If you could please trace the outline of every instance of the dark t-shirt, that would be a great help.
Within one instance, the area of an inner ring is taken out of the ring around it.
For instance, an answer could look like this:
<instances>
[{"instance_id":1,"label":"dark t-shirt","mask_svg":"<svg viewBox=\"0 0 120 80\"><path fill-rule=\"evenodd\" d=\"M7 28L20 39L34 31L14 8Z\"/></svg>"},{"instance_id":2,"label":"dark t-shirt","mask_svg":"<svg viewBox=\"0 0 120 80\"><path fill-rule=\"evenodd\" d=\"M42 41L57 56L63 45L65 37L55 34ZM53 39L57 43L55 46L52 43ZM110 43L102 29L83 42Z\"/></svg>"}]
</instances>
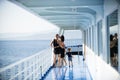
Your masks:
<instances>
[{"instance_id":1,"label":"dark t-shirt","mask_svg":"<svg viewBox=\"0 0 120 80\"><path fill-rule=\"evenodd\" d=\"M68 52L66 53L68 57L72 57L72 53L70 52Z\"/></svg>"},{"instance_id":2,"label":"dark t-shirt","mask_svg":"<svg viewBox=\"0 0 120 80\"><path fill-rule=\"evenodd\" d=\"M58 44L56 39L54 39L53 42L53 46L56 47L60 45Z\"/></svg>"}]
</instances>

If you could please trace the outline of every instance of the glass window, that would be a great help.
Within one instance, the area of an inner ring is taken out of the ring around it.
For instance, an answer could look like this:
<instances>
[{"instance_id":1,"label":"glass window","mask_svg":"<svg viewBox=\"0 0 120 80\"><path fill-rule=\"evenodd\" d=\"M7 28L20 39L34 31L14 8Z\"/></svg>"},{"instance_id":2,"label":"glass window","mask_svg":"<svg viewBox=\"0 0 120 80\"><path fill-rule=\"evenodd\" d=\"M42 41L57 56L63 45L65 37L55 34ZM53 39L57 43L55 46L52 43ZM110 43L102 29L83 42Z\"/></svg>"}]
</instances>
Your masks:
<instances>
[{"instance_id":1,"label":"glass window","mask_svg":"<svg viewBox=\"0 0 120 80\"><path fill-rule=\"evenodd\" d=\"M107 25L109 29L109 36L108 34L109 38L109 44L108 42L109 46L108 48L110 48L107 50L110 50L108 56L109 54L109 58L108 59L110 60L111 66L112 66L116 69L118 69L118 10L115 10L114 12L107 16Z\"/></svg>"}]
</instances>

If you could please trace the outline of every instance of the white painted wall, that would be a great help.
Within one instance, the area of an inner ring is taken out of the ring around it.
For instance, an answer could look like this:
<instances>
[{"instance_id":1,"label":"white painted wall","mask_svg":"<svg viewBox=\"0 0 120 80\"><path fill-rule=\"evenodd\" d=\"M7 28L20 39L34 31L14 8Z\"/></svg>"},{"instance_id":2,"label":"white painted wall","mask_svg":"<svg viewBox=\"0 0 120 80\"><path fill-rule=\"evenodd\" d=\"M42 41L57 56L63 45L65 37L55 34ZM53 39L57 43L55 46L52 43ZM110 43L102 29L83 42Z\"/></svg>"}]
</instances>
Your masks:
<instances>
[{"instance_id":1,"label":"white painted wall","mask_svg":"<svg viewBox=\"0 0 120 80\"><path fill-rule=\"evenodd\" d=\"M108 60L107 62L108 51L107 46L109 46L109 44L107 42L109 37L107 37L108 32L107 27L107 23L106 19L107 21L107 16L117 9L118 9L118 2L117 4L116 0L104 0L103 10L104 14L103 17L98 16L96 19L98 21L102 19L103 21L103 30L102 28L103 36L103 41L102 39L103 43L103 57L98 57L95 52L94 52L88 47L86 47L86 52L87 50L86 55L86 62L88 66L90 72L93 78L93 80L120 80L120 74L114 69L109 65L111 64L107 64ZM120 25L120 17L119 19L119 27ZM89 33L87 37L89 39L90 39L89 37ZM120 35L119 37L119 44L120 42ZM120 33L120 27L119 29L119 35ZM98 39L93 39L96 40ZM120 46L119 49L120 51ZM90 44L89 42L88 44ZM120 12L120 9L119 10ZM120 62L120 59L119 60Z\"/></svg>"},{"instance_id":2,"label":"white painted wall","mask_svg":"<svg viewBox=\"0 0 120 80\"><path fill-rule=\"evenodd\" d=\"M86 58L86 62L88 66L88 68L90 72L93 79L94 80L120 80L120 74L108 64L102 59L100 59L102 58L97 56L97 54L96 56L94 52L87 47L86 50L87 48L86 52L87 50Z\"/></svg>"}]
</instances>

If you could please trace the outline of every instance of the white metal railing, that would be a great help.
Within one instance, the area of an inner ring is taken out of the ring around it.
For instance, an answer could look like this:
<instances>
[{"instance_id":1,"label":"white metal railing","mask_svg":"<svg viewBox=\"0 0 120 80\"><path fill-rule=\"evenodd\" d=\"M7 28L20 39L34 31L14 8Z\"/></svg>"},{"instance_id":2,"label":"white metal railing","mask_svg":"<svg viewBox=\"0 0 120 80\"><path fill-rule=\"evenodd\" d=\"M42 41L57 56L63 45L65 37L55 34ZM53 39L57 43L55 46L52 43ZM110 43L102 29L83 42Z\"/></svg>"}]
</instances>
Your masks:
<instances>
[{"instance_id":1,"label":"white metal railing","mask_svg":"<svg viewBox=\"0 0 120 80\"><path fill-rule=\"evenodd\" d=\"M67 48L71 48L71 51L74 52L83 51L83 49L82 45L75 45L73 46L66 46Z\"/></svg>"},{"instance_id":2,"label":"white metal railing","mask_svg":"<svg viewBox=\"0 0 120 80\"><path fill-rule=\"evenodd\" d=\"M17 62L9 65L3 68L0 68L0 80L39 80L46 72L50 67L51 65L52 52L50 48L49 48L47 49L46 49L40 52L35 54L35 55L28 57Z\"/></svg>"}]
</instances>

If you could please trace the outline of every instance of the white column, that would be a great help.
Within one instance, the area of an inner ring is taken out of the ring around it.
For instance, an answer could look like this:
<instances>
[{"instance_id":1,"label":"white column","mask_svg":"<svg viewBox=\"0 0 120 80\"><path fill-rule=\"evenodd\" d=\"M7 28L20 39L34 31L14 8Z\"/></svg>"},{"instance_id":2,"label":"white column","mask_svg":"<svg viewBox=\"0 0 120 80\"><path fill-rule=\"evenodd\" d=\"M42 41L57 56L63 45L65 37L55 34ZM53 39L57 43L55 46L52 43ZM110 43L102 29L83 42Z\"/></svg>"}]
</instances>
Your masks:
<instances>
[{"instance_id":1,"label":"white column","mask_svg":"<svg viewBox=\"0 0 120 80\"><path fill-rule=\"evenodd\" d=\"M95 34L94 32L95 40L95 45L94 43L95 49L94 47L96 55L98 55L98 26L96 24L94 30Z\"/></svg>"},{"instance_id":2,"label":"white column","mask_svg":"<svg viewBox=\"0 0 120 80\"><path fill-rule=\"evenodd\" d=\"M86 31L84 31L82 32L83 36L84 37L82 37L84 42L83 43L83 57L86 58Z\"/></svg>"},{"instance_id":3,"label":"white column","mask_svg":"<svg viewBox=\"0 0 120 80\"><path fill-rule=\"evenodd\" d=\"M90 42L89 38L90 40L89 35L89 27L87 30L87 47L89 47L89 40Z\"/></svg>"},{"instance_id":4,"label":"white column","mask_svg":"<svg viewBox=\"0 0 120 80\"><path fill-rule=\"evenodd\" d=\"M93 25L92 25L90 30L92 31L90 31L91 37L91 43L90 41L91 45L91 50L93 48L92 43L93 43L92 40L93 36L92 33Z\"/></svg>"},{"instance_id":5,"label":"white column","mask_svg":"<svg viewBox=\"0 0 120 80\"><path fill-rule=\"evenodd\" d=\"M64 33L64 28L62 31L62 36Z\"/></svg>"},{"instance_id":6,"label":"white column","mask_svg":"<svg viewBox=\"0 0 120 80\"><path fill-rule=\"evenodd\" d=\"M89 34L88 32L89 36L88 34L89 40L89 48L91 48L91 27L89 27Z\"/></svg>"},{"instance_id":7,"label":"white column","mask_svg":"<svg viewBox=\"0 0 120 80\"><path fill-rule=\"evenodd\" d=\"M61 34L62 28L60 28L59 31L59 36Z\"/></svg>"},{"instance_id":8,"label":"white column","mask_svg":"<svg viewBox=\"0 0 120 80\"><path fill-rule=\"evenodd\" d=\"M109 47L108 40L109 37L108 36L109 31L108 33L109 30L108 29L106 16L104 16L103 21L103 55L104 53L103 59L108 63L109 63L109 59L108 59L109 57L108 52L109 54L108 45Z\"/></svg>"},{"instance_id":9,"label":"white column","mask_svg":"<svg viewBox=\"0 0 120 80\"><path fill-rule=\"evenodd\" d=\"M64 29L60 28L59 33L59 35L63 35L64 33Z\"/></svg>"},{"instance_id":10,"label":"white column","mask_svg":"<svg viewBox=\"0 0 120 80\"><path fill-rule=\"evenodd\" d=\"M94 29L94 25L92 25L91 35L93 36L91 36L92 40L91 38L92 42L91 40L92 44L92 49L94 52L94 42L95 44L94 40L95 42L94 37L94 32L95 34Z\"/></svg>"},{"instance_id":11,"label":"white column","mask_svg":"<svg viewBox=\"0 0 120 80\"><path fill-rule=\"evenodd\" d=\"M89 35L88 34L89 40L89 47L91 50L91 25L88 30L89 31L88 33Z\"/></svg>"}]
</instances>

